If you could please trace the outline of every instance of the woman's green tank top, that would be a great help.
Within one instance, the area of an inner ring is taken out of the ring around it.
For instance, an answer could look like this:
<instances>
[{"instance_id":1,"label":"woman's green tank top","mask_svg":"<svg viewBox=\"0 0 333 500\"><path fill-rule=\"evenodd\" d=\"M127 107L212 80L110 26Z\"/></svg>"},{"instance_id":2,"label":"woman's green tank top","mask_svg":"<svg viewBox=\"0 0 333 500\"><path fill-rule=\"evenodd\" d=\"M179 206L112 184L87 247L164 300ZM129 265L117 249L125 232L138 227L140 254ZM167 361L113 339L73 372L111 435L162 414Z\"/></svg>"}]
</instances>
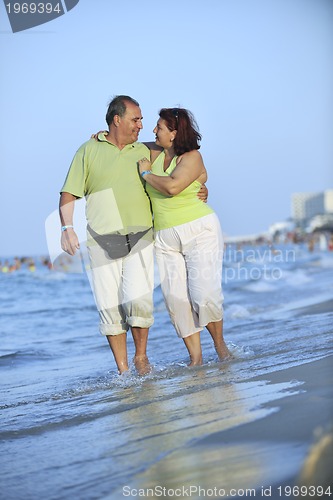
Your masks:
<instances>
[{"instance_id":1,"label":"woman's green tank top","mask_svg":"<svg viewBox=\"0 0 333 500\"><path fill-rule=\"evenodd\" d=\"M161 193L147 183L146 184L146 189L152 202L154 225L155 230L160 230L183 224L207 215L214 212L212 208L198 198L197 194L201 186L200 182L196 180L176 196L168 196ZM164 172L164 162L165 154L163 151L156 159L152 165L151 169L154 174L161 176L169 176L176 167L177 156L173 158L168 169Z\"/></svg>"}]
</instances>

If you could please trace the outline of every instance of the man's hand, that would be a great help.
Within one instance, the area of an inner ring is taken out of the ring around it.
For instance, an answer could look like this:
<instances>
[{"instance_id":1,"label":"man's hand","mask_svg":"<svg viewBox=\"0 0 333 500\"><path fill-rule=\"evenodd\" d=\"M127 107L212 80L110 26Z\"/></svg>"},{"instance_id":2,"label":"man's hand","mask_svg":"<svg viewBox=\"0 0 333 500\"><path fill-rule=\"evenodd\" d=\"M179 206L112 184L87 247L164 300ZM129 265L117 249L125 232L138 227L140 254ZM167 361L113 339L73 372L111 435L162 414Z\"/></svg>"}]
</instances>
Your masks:
<instances>
[{"instance_id":1,"label":"man's hand","mask_svg":"<svg viewBox=\"0 0 333 500\"><path fill-rule=\"evenodd\" d=\"M61 237L61 246L64 251L69 254L73 256L76 252L76 250L80 248L80 246L78 238L73 228L69 228L62 232Z\"/></svg>"},{"instance_id":2,"label":"man's hand","mask_svg":"<svg viewBox=\"0 0 333 500\"><path fill-rule=\"evenodd\" d=\"M208 198L208 190L205 184L203 184L197 194L198 198L202 201L206 203Z\"/></svg>"}]
</instances>

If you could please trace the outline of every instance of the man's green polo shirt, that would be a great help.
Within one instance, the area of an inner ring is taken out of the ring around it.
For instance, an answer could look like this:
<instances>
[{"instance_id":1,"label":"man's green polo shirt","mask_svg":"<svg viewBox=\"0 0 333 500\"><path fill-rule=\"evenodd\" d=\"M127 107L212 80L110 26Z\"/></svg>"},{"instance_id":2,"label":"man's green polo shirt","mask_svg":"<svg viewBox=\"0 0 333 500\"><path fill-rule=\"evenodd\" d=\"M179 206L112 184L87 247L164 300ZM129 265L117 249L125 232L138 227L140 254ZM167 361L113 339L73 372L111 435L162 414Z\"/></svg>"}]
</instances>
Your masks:
<instances>
[{"instance_id":1,"label":"man's green polo shirt","mask_svg":"<svg viewBox=\"0 0 333 500\"><path fill-rule=\"evenodd\" d=\"M114 233L123 234L136 233L152 226L152 217L150 201L139 173L137 162L143 157L149 157L149 151L146 146L138 142L125 146L122 150L106 140L104 134L99 134L98 141L92 139L83 144L78 150L73 159L61 192L67 192L79 198L86 197L86 216L89 224L98 234Z\"/></svg>"}]
</instances>

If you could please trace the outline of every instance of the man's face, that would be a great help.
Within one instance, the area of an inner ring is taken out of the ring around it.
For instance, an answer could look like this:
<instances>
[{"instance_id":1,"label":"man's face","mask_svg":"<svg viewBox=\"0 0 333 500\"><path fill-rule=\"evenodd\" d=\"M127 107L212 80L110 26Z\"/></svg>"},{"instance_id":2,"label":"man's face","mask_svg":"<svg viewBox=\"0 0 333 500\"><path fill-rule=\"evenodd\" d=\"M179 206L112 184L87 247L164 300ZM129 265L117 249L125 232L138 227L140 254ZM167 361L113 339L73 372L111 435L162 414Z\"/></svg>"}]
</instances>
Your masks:
<instances>
[{"instance_id":1,"label":"man's face","mask_svg":"<svg viewBox=\"0 0 333 500\"><path fill-rule=\"evenodd\" d=\"M124 143L129 144L138 141L139 131L143 128L142 121L142 116L140 107L128 102L126 105L126 111L123 116L119 118L119 132L121 133Z\"/></svg>"}]
</instances>

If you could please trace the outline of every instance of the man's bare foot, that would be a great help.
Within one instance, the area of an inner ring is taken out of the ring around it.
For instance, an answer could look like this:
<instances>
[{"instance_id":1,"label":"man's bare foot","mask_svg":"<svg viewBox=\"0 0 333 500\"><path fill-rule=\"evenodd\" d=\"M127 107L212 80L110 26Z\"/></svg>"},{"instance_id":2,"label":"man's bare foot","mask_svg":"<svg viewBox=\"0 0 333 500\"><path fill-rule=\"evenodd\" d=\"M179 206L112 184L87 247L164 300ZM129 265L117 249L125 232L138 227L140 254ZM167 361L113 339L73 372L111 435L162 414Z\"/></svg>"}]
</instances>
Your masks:
<instances>
[{"instance_id":1,"label":"man's bare foot","mask_svg":"<svg viewBox=\"0 0 333 500\"><path fill-rule=\"evenodd\" d=\"M146 375L150 373L152 369L147 356L146 355L143 355L139 356L134 356L133 361L136 369L139 375Z\"/></svg>"}]
</instances>

